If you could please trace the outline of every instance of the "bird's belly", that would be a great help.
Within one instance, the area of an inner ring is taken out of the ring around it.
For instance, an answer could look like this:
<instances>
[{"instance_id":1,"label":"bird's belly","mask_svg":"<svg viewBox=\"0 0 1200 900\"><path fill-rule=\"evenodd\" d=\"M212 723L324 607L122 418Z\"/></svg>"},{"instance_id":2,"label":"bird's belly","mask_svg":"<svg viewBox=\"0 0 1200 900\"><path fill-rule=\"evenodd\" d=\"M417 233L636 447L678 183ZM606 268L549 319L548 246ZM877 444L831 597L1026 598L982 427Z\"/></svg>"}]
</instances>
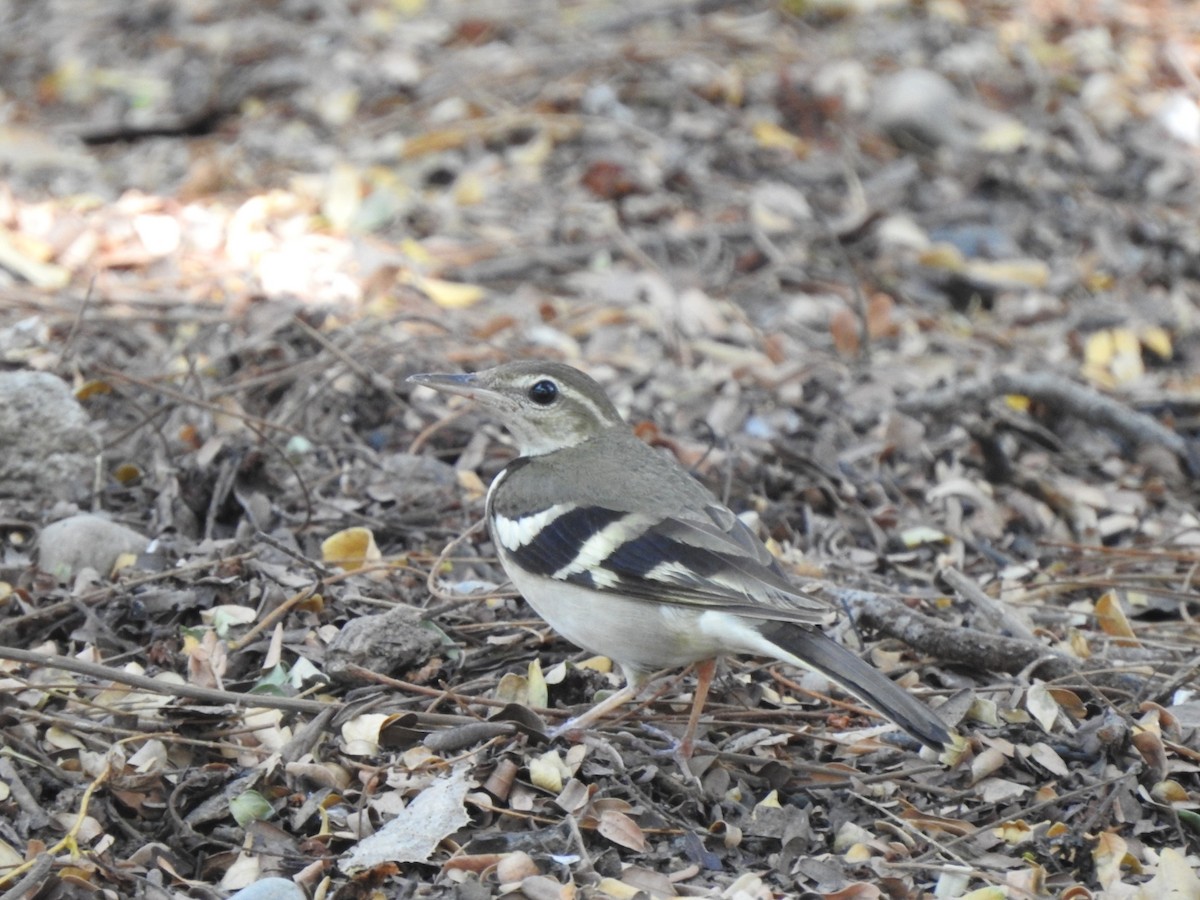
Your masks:
<instances>
[{"instance_id":1,"label":"bird's belly","mask_svg":"<svg viewBox=\"0 0 1200 900\"><path fill-rule=\"evenodd\" d=\"M733 648L711 626L711 613L675 605L648 602L583 588L564 582L548 587L542 579L526 574L514 566L508 575L530 605L553 629L573 643L594 653L609 657L627 672L643 674L665 668L681 666L730 652Z\"/></svg>"}]
</instances>

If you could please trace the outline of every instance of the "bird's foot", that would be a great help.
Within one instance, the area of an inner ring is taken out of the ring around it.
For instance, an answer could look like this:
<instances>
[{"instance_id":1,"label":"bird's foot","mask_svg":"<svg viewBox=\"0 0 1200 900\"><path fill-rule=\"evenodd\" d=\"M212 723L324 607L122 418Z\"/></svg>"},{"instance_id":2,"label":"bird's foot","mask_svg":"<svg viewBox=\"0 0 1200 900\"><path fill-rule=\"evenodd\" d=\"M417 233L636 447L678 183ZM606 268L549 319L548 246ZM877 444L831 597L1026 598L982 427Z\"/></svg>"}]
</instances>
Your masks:
<instances>
[{"instance_id":1,"label":"bird's foot","mask_svg":"<svg viewBox=\"0 0 1200 900\"><path fill-rule=\"evenodd\" d=\"M674 761L684 779L699 788L701 783L699 778L691 767L691 759L694 748L694 743L690 735L680 738L663 729L648 723L642 723L641 727L643 731L656 738L665 742L667 746L663 748L649 750L650 754L657 757L669 757Z\"/></svg>"}]
</instances>

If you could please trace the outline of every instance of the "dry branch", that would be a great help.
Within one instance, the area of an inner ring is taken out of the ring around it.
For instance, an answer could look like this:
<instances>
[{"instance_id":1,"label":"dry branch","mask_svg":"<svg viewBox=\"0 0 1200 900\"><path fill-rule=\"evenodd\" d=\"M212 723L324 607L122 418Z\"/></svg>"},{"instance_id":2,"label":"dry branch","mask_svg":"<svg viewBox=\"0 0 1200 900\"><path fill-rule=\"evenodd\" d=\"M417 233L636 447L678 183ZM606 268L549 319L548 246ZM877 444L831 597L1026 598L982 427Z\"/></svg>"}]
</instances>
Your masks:
<instances>
[{"instance_id":1,"label":"dry branch","mask_svg":"<svg viewBox=\"0 0 1200 900\"><path fill-rule=\"evenodd\" d=\"M956 412L964 406L979 406L998 395L1022 395L1043 404L1055 413L1071 416L1113 433L1135 446L1160 445L1175 454L1193 475L1200 475L1200 448L1147 414L1132 409L1115 399L1053 373L1007 374L1001 373L990 379L979 379L905 399L897 404L898 409L909 414Z\"/></svg>"},{"instance_id":2,"label":"dry branch","mask_svg":"<svg viewBox=\"0 0 1200 900\"><path fill-rule=\"evenodd\" d=\"M1068 681L1091 684L1104 691L1118 696L1138 691L1144 679L1130 672L1115 671L1110 661L1093 658L1094 666L1086 667L1081 663L1037 642L984 633L975 629L951 626L912 610L899 601L872 592L852 589L833 589L829 592L838 601L853 609L860 624L880 633L900 640L922 653L945 663L967 667L976 672L1003 672L1015 674L1029 668L1030 676L1035 672L1048 681Z\"/></svg>"}]
</instances>

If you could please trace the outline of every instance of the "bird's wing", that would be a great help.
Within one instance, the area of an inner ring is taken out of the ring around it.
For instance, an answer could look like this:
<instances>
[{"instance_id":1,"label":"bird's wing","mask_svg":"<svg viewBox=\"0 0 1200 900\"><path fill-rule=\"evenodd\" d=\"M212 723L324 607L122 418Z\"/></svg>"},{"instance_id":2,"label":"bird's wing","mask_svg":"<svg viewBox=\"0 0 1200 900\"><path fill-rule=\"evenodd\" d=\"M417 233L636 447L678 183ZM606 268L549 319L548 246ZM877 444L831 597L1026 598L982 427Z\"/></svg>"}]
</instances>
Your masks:
<instances>
[{"instance_id":1,"label":"bird's wing","mask_svg":"<svg viewBox=\"0 0 1200 900\"><path fill-rule=\"evenodd\" d=\"M757 618L823 625L833 616L826 600L798 592L784 576L768 550L731 511L714 503L705 509L706 520L615 510L602 505L560 504L516 518L493 517L493 532L505 563L518 566L531 573L598 590L703 610L719 610Z\"/></svg>"}]
</instances>

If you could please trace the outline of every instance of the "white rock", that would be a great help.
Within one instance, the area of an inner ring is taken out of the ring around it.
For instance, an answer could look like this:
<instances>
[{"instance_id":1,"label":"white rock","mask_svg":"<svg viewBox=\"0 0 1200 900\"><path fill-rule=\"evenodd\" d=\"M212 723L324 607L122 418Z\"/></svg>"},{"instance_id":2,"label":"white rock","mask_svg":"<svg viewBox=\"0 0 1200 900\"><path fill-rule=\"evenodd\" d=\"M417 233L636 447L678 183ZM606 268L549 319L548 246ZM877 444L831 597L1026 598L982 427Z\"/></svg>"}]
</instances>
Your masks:
<instances>
[{"instance_id":1,"label":"white rock","mask_svg":"<svg viewBox=\"0 0 1200 900\"><path fill-rule=\"evenodd\" d=\"M121 554L144 552L150 540L134 530L97 515L79 514L45 526L38 539L38 567L65 583L85 568L90 568L104 576L108 576Z\"/></svg>"},{"instance_id":2,"label":"white rock","mask_svg":"<svg viewBox=\"0 0 1200 900\"><path fill-rule=\"evenodd\" d=\"M1168 96L1157 111L1156 119L1171 137L1190 146L1200 146L1200 106L1190 97L1176 91Z\"/></svg>"},{"instance_id":3,"label":"white rock","mask_svg":"<svg viewBox=\"0 0 1200 900\"><path fill-rule=\"evenodd\" d=\"M50 499L81 501L89 495L99 443L97 436L91 429L87 415L64 382L51 374L31 371L0 372L0 496L18 499L34 499L44 495Z\"/></svg>"},{"instance_id":4,"label":"white rock","mask_svg":"<svg viewBox=\"0 0 1200 900\"><path fill-rule=\"evenodd\" d=\"M944 145L959 145L967 138L960 116L961 99L955 87L942 75L927 69L907 69L882 78L875 87L871 116L871 123L902 147L931 149Z\"/></svg>"}]
</instances>

